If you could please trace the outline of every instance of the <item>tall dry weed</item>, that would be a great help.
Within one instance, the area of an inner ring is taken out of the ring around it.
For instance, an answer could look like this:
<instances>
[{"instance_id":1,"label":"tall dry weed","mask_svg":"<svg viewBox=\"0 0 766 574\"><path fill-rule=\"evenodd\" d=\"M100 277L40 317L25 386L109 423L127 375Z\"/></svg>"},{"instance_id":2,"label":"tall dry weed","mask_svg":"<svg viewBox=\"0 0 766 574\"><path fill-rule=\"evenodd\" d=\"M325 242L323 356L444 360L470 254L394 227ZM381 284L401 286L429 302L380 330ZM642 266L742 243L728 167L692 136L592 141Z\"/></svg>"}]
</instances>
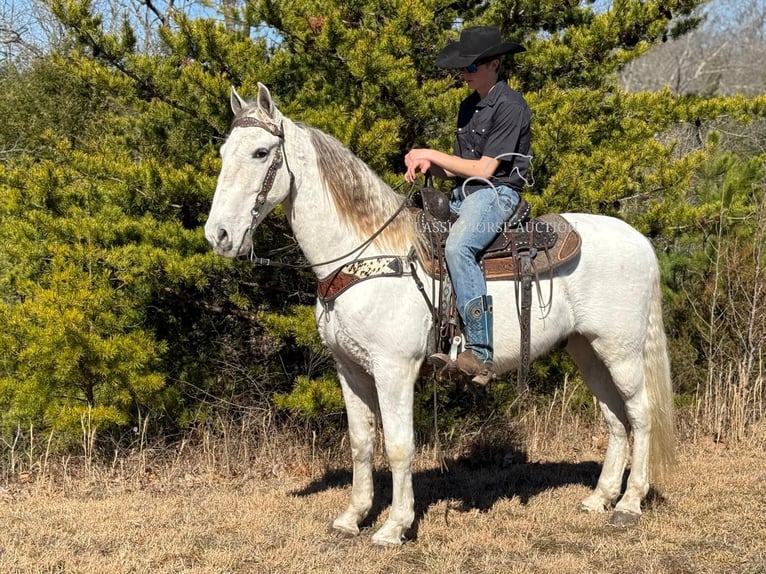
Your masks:
<instances>
[{"instance_id":1,"label":"tall dry weed","mask_svg":"<svg viewBox=\"0 0 766 574\"><path fill-rule=\"evenodd\" d=\"M715 369L710 371L705 387L697 397L694 406L694 439L698 440L703 436L712 437L714 441L738 444L748 440L748 429L755 423L763 419L766 410L765 375L762 362L755 372L744 364L730 364L719 370Z\"/></svg>"}]
</instances>

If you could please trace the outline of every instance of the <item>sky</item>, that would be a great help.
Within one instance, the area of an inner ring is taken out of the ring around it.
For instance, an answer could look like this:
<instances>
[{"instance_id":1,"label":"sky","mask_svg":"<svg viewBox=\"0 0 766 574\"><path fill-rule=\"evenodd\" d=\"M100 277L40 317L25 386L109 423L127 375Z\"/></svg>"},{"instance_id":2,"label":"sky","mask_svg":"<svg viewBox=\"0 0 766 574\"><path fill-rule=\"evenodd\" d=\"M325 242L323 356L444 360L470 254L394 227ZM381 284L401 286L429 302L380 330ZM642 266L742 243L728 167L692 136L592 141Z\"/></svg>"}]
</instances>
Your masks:
<instances>
[{"instance_id":1,"label":"sky","mask_svg":"<svg viewBox=\"0 0 766 574\"><path fill-rule=\"evenodd\" d=\"M51 38L55 38L62 33L55 20L40 0L0 0L0 65L5 60L11 60L30 55L34 50L23 46L30 46L44 52ZM759 22L766 37L766 0L713 0L704 8L708 13L708 22L704 25L724 29L735 29L744 22ZM139 0L93 0L93 4L100 7L106 23L115 22L126 12L132 13L137 22L157 24L157 17ZM211 0L153 0L154 5L161 10L166 10L169 4L190 14L219 18L219 12L209 6L218 4ZM597 11L606 10L613 0L596 0L591 6ZM271 41L278 41L278 35L274 35Z\"/></svg>"}]
</instances>

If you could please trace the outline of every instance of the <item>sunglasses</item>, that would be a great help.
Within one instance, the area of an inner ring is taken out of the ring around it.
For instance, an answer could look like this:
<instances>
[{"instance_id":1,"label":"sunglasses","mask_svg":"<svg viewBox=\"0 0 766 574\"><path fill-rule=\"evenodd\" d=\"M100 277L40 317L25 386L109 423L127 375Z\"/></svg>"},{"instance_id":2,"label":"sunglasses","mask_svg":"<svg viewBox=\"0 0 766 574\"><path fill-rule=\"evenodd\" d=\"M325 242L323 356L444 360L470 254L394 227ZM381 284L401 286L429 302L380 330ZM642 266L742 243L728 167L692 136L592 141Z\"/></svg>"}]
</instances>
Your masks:
<instances>
[{"instance_id":1,"label":"sunglasses","mask_svg":"<svg viewBox=\"0 0 766 574\"><path fill-rule=\"evenodd\" d=\"M490 59L486 60L480 60L462 68L463 71L469 73L474 73L478 71L479 66L483 65L493 60Z\"/></svg>"}]
</instances>

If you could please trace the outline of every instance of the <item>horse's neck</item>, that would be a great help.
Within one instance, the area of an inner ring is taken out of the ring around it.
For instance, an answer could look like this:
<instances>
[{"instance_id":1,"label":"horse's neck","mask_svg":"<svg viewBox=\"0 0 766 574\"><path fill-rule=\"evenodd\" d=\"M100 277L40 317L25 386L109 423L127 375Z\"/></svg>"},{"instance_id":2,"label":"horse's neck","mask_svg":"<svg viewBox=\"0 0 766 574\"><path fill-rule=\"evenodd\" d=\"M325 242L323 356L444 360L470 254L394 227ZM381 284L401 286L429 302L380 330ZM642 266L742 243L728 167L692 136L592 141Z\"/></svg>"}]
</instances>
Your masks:
<instances>
[{"instance_id":1,"label":"horse's neck","mask_svg":"<svg viewBox=\"0 0 766 574\"><path fill-rule=\"evenodd\" d=\"M365 239L359 237L340 219L333 201L323 189L315 152L307 132L285 119L285 143L288 165L295 175L295 189L284 205L286 214L294 235L308 261L313 265L318 265L313 269L320 278L326 276L344 263L352 260L356 257L374 255L379 252L371 246L362 252L355 250L362 245Z\"/></svg>"}]
</instances>

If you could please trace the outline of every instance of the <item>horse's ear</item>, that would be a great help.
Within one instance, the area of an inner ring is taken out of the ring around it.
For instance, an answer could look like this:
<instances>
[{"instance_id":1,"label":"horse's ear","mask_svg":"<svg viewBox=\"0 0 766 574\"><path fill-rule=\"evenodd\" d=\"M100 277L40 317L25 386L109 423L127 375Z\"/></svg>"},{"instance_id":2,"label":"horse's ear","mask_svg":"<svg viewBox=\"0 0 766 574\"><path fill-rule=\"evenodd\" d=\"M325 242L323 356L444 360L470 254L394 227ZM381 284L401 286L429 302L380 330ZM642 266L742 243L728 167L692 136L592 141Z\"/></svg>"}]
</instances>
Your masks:
<instances>
[{"instance_id":1,"label":"horse's ear","mask_svg":"<svg viewBox=\"0 0 766 574\"><path fill-rule=\"evenodd\" d=\"M230 98L231 108L235 115L235 116L239 114L241 110L246 107L247 103L237 92L232 85L231 90Z\"/></svg>"},{"instance_id":2,"label":"horse's ear","mask_svg":"<svg viewBox=\"0 0 766 574\"><path fill-rule=\"evenodd\" d=\"M274 119L276 108L267 87L259 82L258 85L258 96L257 101L260 108L267 114L269 118Z\"/></svg>"}]
</instances>

